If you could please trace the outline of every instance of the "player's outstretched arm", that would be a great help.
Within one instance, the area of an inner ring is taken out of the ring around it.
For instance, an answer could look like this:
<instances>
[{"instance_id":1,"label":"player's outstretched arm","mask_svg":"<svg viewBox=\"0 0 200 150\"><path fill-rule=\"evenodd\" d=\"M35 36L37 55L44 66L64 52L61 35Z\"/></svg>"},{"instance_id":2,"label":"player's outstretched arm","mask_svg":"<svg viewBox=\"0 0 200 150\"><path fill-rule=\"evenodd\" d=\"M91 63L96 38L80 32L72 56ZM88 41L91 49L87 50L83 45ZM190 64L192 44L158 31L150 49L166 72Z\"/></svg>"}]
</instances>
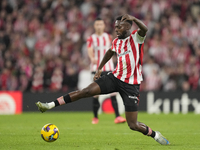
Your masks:
<instances>
[{"instance_id":1,"label":"player's outstretched arm","mask_svg":"<svg viewBox=\"0 0 200 150\"><path fill-rule=\"evenodd\" d=\"M99 67L98 68L94 77L94 80L97 80L100 76L102 71L101 70L105 64L109 61L114 54L115 52L110 49L105 53L105 54L101 62L100 63Z\"/></svg>"},{"instance_id":2,"label":"player's outstretched arm","mask_svg":"<svg viewBox=\"0 0 200 150\"><path fill-rule=\"evenodd\" d=\"M133 16L127 14L123 15L123 16L121 20L122 21L131 20L129 21L134 21L135 23L135 25L136 23L139 28L138 33L138 34L143 37L147 34L146 33L148 30L147 26L140 20Z\"/></svg>"}]
</instances>

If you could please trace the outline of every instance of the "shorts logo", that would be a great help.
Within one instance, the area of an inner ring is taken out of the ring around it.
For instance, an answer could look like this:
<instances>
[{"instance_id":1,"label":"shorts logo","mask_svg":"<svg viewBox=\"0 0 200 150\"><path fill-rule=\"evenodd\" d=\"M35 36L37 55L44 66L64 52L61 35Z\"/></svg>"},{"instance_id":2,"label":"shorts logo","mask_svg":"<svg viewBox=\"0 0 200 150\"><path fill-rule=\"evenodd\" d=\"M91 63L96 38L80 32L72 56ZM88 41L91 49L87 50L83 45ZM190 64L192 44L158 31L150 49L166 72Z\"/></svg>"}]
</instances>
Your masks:
<instances>
[{"instance_id":1,"label":"shorts logo","mask_svg":"<svg viewBox=\"0 0 200 150\"><path fill-rule=\"evenodd\" d=\"M138 97L134 96L127 96L132 99L137 99L138 101Z\"/></svg>"}]
</instances>

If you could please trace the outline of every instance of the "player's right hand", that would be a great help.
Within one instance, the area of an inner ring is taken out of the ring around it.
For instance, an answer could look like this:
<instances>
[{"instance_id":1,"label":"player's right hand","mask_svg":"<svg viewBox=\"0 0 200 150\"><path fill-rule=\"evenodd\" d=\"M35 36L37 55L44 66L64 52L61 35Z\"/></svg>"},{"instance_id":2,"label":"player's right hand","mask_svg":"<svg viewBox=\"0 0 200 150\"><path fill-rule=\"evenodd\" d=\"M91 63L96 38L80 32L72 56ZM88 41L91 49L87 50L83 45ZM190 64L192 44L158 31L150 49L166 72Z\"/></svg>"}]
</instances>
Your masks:
<instances>
[{"instance_id":1,"label":"player's right hand","mask_svg":"<svg viewBox=\"0 0 200 150\"><path fill-rule=\"evenodd\" d=\"M93 79L94 81L100 78L102 71L103 70L98 69L95 74Z\"/></svg>"}]
</instances>

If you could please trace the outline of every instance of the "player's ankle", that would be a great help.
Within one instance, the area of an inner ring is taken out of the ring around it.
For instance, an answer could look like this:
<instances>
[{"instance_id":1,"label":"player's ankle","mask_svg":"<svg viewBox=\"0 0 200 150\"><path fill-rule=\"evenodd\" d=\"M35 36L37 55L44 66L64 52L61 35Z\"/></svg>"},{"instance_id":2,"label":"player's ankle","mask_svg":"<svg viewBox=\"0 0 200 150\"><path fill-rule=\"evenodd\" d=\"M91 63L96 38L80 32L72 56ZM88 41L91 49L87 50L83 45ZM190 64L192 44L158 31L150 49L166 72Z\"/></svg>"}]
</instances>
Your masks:
<instances>
[{"instance_id":1,"label":"player's ankle","mask_svg":"<svg viewBox=\"0 0 200 150\"><path fill-rule=\"evenodd\" d=\"M153 138L154 138L156 134L155 131L154 131L149 127L147 125L146 132L145 131L144 135L151 136Z\"/></svg>"},{"instance_id":2,"label":"player's ankle","mask_svg":"<svg viewBox=\"0 0 200 150\"><path fill-rule=\"evenodd\" d=\"M56 98L58 99L54 101L55 106L54 107L55 107L69 103L71 103L72 102L70 97L68 93L67 95L62 96L58 98ZM53 109L53 104L52 103L52 107Z\"/></svg>"}]
</instances>

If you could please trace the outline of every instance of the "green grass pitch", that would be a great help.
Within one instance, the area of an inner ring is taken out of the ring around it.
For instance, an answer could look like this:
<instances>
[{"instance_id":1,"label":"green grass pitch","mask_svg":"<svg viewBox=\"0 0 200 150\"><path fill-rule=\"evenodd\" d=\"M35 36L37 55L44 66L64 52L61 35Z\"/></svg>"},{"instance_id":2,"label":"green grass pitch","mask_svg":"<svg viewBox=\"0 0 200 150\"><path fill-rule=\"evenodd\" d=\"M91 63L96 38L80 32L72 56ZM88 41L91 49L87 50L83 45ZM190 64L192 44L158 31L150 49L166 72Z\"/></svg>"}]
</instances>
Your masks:
<instances>
[{"instance_id":1,"label":"green grass pitch","mask_svg":"<svg viewBox=\"0 0 200 150\"><path fill-rule=\"evenodd\" d=\"M152 138L145 136L140 133L132 131L128 128L127 123L121 124L114 124L114 114L103 114L99 115L100 120L98 125L91 125L92 112L47 112L43 113L35 112L30 113L24 113L20 115L0 115L0 150L49 150L47 149L55 150L200 150L200 116L192 113L186 114L177 114L179 115L171 114L167 115L163 114L155 115L157 114L150 115L143 112L139 112L138 120L150 126L153 130L157 130L167 137L172 144L168 146L163 146L154 141ZM52 143L44 142L40 135L41 128L48 123L53 123L60 129L60 136L58 140Z\"/></svg>"}]
</instances>

